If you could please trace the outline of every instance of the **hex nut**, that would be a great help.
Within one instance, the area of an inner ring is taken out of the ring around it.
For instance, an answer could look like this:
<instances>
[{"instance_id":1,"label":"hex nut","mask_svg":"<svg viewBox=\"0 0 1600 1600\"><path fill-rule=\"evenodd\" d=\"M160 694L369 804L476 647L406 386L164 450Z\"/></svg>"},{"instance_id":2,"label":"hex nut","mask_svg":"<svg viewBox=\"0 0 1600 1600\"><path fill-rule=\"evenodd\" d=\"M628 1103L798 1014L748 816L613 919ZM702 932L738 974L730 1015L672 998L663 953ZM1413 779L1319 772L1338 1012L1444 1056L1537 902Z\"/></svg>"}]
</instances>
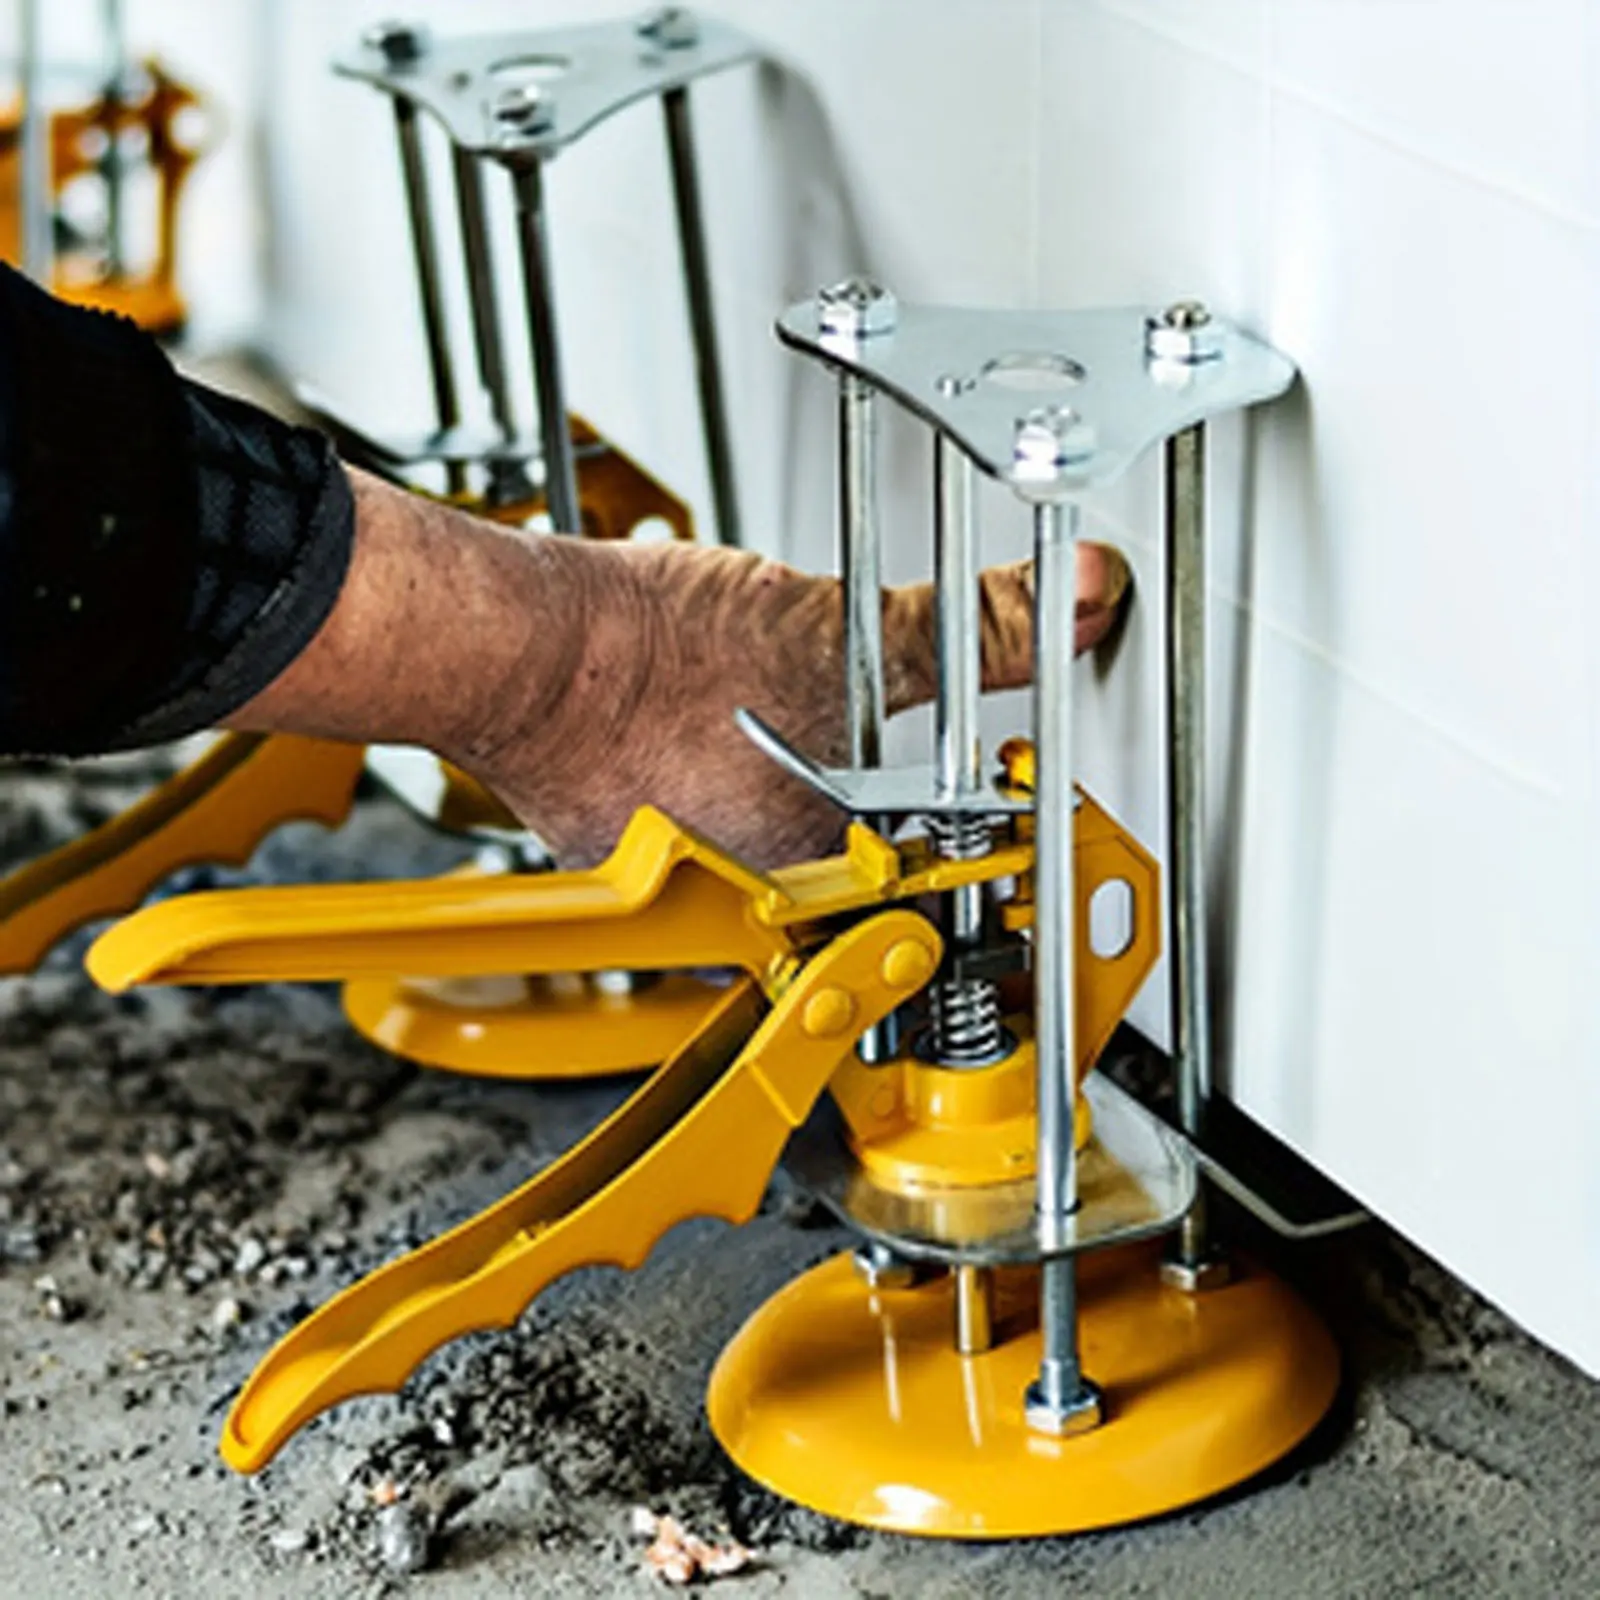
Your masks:
<instances>
[{"instance_id":1,"label":"hex nut","mask_svg":"<svg viewBox=\"0 0 1600 1600\"><path fill-rule=\"evenodd\" d=\"M373 25L363 33L362 40L367 47L382 54L386 63L393 68L414 63L426 53L429 41L427 31L419 25L392 20L386 20Z\"/></svg>"},{"instance_id":2,"label":"hex nut","mask_svg":"<svg viewBox=\"0 0 1600 1600\"><path fill-rule=\"evenodd\" d=\"M1193 364L1218 358L1222 354L1224 330L1213 318L1203 303L1197 300L1184 300L1172 304L1162 314L1147 317L1145 335L1146 354L1153 359Z\"/></svg>"},{"instance_id":3,"label":"hex nut","mask_svg":"<svg viewBox=\"0 0 1600 1600\"><path fill-rule=\"evenodd\" d=\"M526 83L509 86L498 93L490 103L489 109L493 119L506 128L524 134L534 134L548 130L553 125L554 115L552 104L536 83Z\"/></svg>"},{"instance_id":4,"label":"hex nut","mask_svg":"<svg viewBox=\"0 0 1600 1600\"><path fill-rule=\"evenodd\" d=\"M1099 1426L1104 1420L1103 1397L1098 1387L1087 1379L1081 1379L1079 1394L1066 1404L1058 1404L1047 1395L1042 1384L1036 1381L1029 1385L1024 1398L1024 1418L1029 1430L1059 1438L1074 1437L1088 1432Z\"/></svg>"},{"instance_id":5,"label":"hex nut","mask_svg":"<svg viewBox=\"0 0 1600 1600\"><path fill-rule=\"evenodd\" d=\"M898 323L898 302L893 294L875 281L863 276L854 276L821 290L817 297L817 309L822 333L829 336L862 339L892 332Z\"/></svg>"},{"instance_id":6,"label":"hex nut","mask_svg":"<svg viewBox=\"0 0 1600 1600\"><path fill-rule=\"evenodd\" d=\"M636 24L636 31L656 45L669 50L687 48L698 44L701 34L698 19L691 10L678 6L663 6L645 14Z\"/></svg>"},{"instance_id":7,"label":"hex nut","mask_svg":"<svg viewBox=\"0 0 1600 1600\"><path fill-rule=\"evenodd\" d=\"M1023 482L1049 482L1063 468L1086 460L1094 454L1097 442L1094 428L1073 407L1058 404L1033 408L1017 420L1013 446L1014 477Z\"/></svg>"}]
</instances>

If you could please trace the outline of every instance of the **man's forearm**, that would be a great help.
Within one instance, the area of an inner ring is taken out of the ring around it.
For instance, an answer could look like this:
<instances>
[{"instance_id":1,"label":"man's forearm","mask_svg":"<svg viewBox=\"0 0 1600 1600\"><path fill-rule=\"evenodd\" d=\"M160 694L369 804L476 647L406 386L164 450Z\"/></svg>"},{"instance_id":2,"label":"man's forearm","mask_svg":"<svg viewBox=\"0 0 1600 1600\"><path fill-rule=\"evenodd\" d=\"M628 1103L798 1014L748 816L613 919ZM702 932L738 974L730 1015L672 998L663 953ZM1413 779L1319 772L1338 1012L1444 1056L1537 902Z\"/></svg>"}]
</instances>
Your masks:
<instances>
[{"instance_id":1,"label":"man's forearm","mask_svg":"<svg viewBox=\"0 0 1600 1600\"><path fill-rule=\"evenodd\" d=\"M576 558L576 541L529 538L350 469L356 507L355 545L349 570L334 608L310 645L276 680L226 719L235 729L295 731L338 739L422 744L470 767L482 767L503 740L506 721L521 723L528 698L558 706L583 656L594 562Z\"/></svg>"},{"instance_id":2,"label":"man's forearm","mask_svg":"<svg viewBox=\"0 0 1600 1600\"><path fill-rule=\"evenodd\" d=\"M228 718L230 727L425 744L480 778L569 862L592 861L604 853L638 804L653 803L756 861L776 862L826 848L841 823L838 813L776 768L735 730L732 711L746 704L819 761L844 761L842 601L838 584L745 552L706 547L614 543L521 534L353 472L357 516L352 561L337 603L307 650L267 688ZM1022 563L983 574L983 650L986 687L1020 686L1031 674L1031 569ZM884 594L886 686L891 713L928 699L935 683L931 588L919 584ZM1080 546L1077 647L1086 648L1105 632L1126 582L1126 569L1113 551Z\"/></svg>"}]
</instances>

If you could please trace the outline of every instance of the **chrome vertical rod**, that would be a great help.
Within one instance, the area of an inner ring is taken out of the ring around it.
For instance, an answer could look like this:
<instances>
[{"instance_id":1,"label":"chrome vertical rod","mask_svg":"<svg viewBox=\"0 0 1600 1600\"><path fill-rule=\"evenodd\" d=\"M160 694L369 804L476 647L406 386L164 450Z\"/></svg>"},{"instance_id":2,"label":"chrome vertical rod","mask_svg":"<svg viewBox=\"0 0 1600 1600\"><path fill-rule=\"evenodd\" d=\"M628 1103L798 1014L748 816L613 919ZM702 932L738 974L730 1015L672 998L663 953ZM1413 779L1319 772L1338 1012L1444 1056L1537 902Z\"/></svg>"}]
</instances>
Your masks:
<instances>
[{"instance_id":1,"label":"chrome vertical rod","mask_svg":"<svg viewBox=\"0 0 1600 1600\"><path fill-rule=\"evenodd\" d=\"M877 488L877 401L869 384L847 373L840 377L838 422L841 549L845 615L845 694L851 765L862 769L881 766L885 703L883 649L881 545Z\"/></svg>"},{"instance_id":2,"label":"chrome vertical rod","mask_svg":"<svg viewBox=\"0 0 1600 1600\"><path fill-rule=\"evenodd\" d=\"M517 438L517 423L511 395L494 268L482 169L477 156L453 145L452 159L477 366L496 427L507 443ZM534 492L520 461L502 459L489 461L486 496L492 504L505 505L526 499Z\"/></svg>"},{"instance_id":3,"label":"chrome vertical rod","mask_svg":"<svg viewBox=\"0 0 1600 1600\"><path fill-rule=\"evenodd\" d=\"M1168 906L1172 955L1171 1028L1180 1121L1185 1132L1195 1138L1203 1132L1212 1079L1206 924L1205 846L1206 688L1205 594L1205 427L1200 423L1167 440L1164 456L1164 500L1167 594L1166 664L1168 733ZM1207 1254L1203 1197L1186 1219L1177 1245L1182 1264L1193 1267Z\"/></svg>"},{"instance_id":4,"label":"chrome vertical rod","mask_svg":"<svg viewBox=\"0 0 1600 1600\"><path fill-rule=\"evenodd\" d=\"M1074 1133L1076 1012L1072 662L1075 630L1076 550L1081 515L1077 504L1041 503L1034 507L1035 561L1035 665L1036 829L1034 962L1038 1121L1037 1206L1046 1247L1064 1245L1069 1221L1078 1203ZM1078 1342L1075 1257L1061 1254L1042 1263L1040 1289L1041 1365L1025 1402L1029 1423L1042 1431L1068 1433L1098 1421L1098 1395L1082 1374Z\"/></svg>"},{"instance_id":5,"label":"chrome vertical rod","mask_svg":"<svg viewBox=\"0 0 1600 1600\"><path fill-rule=\"evenodd\" d=\"M863 769L881 766L885 706L883 647L881 542L877 485L877 398L869 384L845 372L839 378L838 421L838 466L844 630L846 716L851 765ZM893 1014L863 1035L858 1049L864 1062L879 1063L895 1058L900 1034Z\"/></svg>"},{"instance_id":6,"label":"chrome vertical rod","mask_svg":"<svg viewBox=\"0 0 1600 1600\"><path fill-rule=\"evenodd\" d=\"M43 92L43 56L41 0L21 0L20 17L21 128L20 132L22 253L24 272L46 290L52 285L54 250L54 207L51 185L50 123Z\"/></svg>"},{"instance_id":7,"label":"chrome vertical rod","mask_svg":"<svg viewBox=\"0 0 1600 1600\"><path fill-rule=\"evenodd\" d=\"M1077 1204L1073 1126L1075 1091L1075 946L1072 839L1074 826L1072 663L1075 628L1075 552L1081 512L1075 504L1046 503L1035 506L1035 661L1036 831L1034 963L1038 1094L1038 1208L1048 1238L1063 1231Z\"/></svg>"},{"instance_id":8,"label":"chrome vertical rod","mask_svg":"<svg viewBox=\"0 0 1600 1600\"><path fill-rule=\"evenodd\" d=\"M684 278L694 349L702 425L719 539L724 545L739 546L742 542L733 457L718 350L707 248L687 88L680 86L665 91L662 103Z\"/></svg>"},{"instance_id":9,"label":"chrome vertical rod","mask_svg":"<svg viewBox=\"0 0 1600 1600\"><path fill-rule=\"evenodd\" d=\"M937 611L936 779L941 797L952 799L977 795L982 779L979 721L981 685L981 639L975 481L975 470L969 457L941 433L935 439L935 580ZM975 943L983 933L983 889L974 884L951 894L949 931L957 943Z\"/></svg>"},{"instance_id":10,"label":"chrome vertical rod","mask_svg":"<svg viewBox=\"0 0 1600 1600\"><path fill-rule=\"evenodd\" d=\"M574 457L560 357L541 164L534 158L512 169L544 461L545 492L554 531L576 535L582 528Z\"/></svg>"},{"instance_id":11,"label":"chrome vertical rod","mask_svg":"<svg viewBox=\"0 0 1600 1600\"><path fill-rule=\"evenodd\" d=\"M979 725L981 642L974 469L967 455L941 433L935 440L935 579L938 608L937 621L938 675L936 714L939 792L945 799L976 795L982 783Z\"/></svg>"},{"instance_id":12,"label":"chrome vertical rod","mask_svg":"<svg viewBox=\"0 0 1600 1600\"><path fill-rule=\"evenodd\" d=\"M427 176L416 105L397 95L393 101L409 224L411 233L436 416L440 430L452 429L461 419L442 290ZM454 462L445 469L450 490L457 493L465 487L464 467Z\"/></svg>"},{"instance_id":13,"label":"chrome vertical rod","mask_svg":"<svg viewBox=\"0 0 1600 1600\"><path fill-rule=\"evenodd\" d=\"M482 171L478 157L460 147L452 145L452 158L478 372L490 402L492 418L506 440L514 439L517 429L511 399L493 267Z\"/></svg>"}]
</instances>

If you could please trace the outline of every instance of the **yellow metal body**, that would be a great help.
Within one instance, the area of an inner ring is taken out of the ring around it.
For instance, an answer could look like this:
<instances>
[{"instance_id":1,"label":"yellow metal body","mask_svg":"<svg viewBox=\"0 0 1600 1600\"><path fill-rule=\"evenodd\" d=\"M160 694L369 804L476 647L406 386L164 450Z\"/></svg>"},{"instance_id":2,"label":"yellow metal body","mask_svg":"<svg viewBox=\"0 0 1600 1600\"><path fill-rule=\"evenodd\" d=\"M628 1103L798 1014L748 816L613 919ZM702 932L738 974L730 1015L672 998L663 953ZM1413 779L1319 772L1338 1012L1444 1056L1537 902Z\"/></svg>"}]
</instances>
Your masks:
<instances>
[{"instance_id":1,"label":"yellow metal body","mask_svg":"<svg viewBox=\"0 0 1600 1600\"><path fill-rule=\"evenodd\" d=\"M1335 1398L1339 1371L1338 1352L1322 1323L1277 1278L1248 1266L1227 1287L1193 1295L1163 1285L1158 1272L1160 1247L1136 1244L1079 1259L1080 1340L1084 1369L1103 1390L1106 1420L1092 1432L1057 1440L1027 1427L1021 1402L1040 1360L1035 1270L1006 1270L996 1283L995 1347L966 1357L953 1349L954 1279L947 1275L908 1289L874 1291L859 1279L848 1257L836 1257L795 1280L767 1301L726 1348L712 1375L707 1405L715 1436L742 1470L780 1494L832 1517L909 1534L986 1539L1073 1533L1145 1519L1202 1501L1253 1477L1305 1438Z\"/></svg>"},{"instance_id":2,"label":"yellow metal body","mask_svg":"<svg viewBox=\"0 0 1600 1600\"><path fill-rule=\"evenodd\" d=\"M156 178L155 257L146 270L107 274L100 262L69 251L58 258L52 290L66 300L128 316L147 331L161 335L176 334L186 320L186 306L178 284L177 224L181 197L193 167L206 151L188 136L188 122L207 110L200 94L171 77L155 61L145 61L141 69L148 89L141 97L112 102L102 97L88 105L56 111L50 118L51 187L57 201L69 186L100 169L107 140L114 135L142 134L148 165ZM21 169L19 112L15 107L0 112L0 258L16 263L21 257Z\"/></svg>"},{"instance_id":3,"label":"yellow metal body","mask_svg":"<svg viewBox=\"0 0 1600 1600\"><path fill-rule=\"evenodd\" d=\"M933 928L913 912L893 909L870 918L828 944L785 984L767 1015L756 984L747 978L729 990L697 1037L657 1072L618 1112L570 1153L487 1212L356 1284L295 1328L264 1361L243 1388L224 1428L222 1454L235 1469L254 1472L308 1419L354 1395L393 1389L440 1343L476 1329L510 1325L542 1287L580 1266L602 1262L635 1268L671 1225L693 1216L716 1216L738 1224L753 1215L790 1132L802 1122L862 1028L882 1020L937 965L941 945Z\"/></svg>"},{"instance_id":4,"label":"yellow metal body","mask_svg":"<svg viewBox=\"0 0 1600 1600\"><path fill-rule=\"evenodd\" d=\"M105 933L88 956L91 973L113 991L138 983L356 980L406 974L500 988L552 977L624 969L668 972L664 990L686 969L734 968L746 976L700 1011L661 1069L595 1138L480 1218L354 1287L294 1331L245 1388L223 1444L229 1461L247 1471L259 1466L309 1417L354 1394L395 1386L426 1352L464 1331L511 1321L543 1284L585 1262L636 1262L673 1221L698 1213L738 1217L752 1211L789 1135L830 1081L848 1083L859 1070L854 1040L933 979L942 953L935 931L909 907L931 893L1028 872L1033 851L998 829L994 853L974 861L944 861L918 841L897 849L866 827L852 827L841 855L766 874L752 869L654 810L642 808L605 864L586 872L493 876L464 873L431 882L231 891L186 897L148 908ZM530 1016L529 1049L592 1053L580 1030L594 1011L556 1005ZM1121 832L1086 798L1078 811L1081 850L1104 854ZM1115 1018L1091 983L1084 1012L1086 1053ZM1140 896L1154 889L1147 858L1125 839L1114 869L1138 880ZM1105 964L1127 1001L1129 965ZM541 1076L553 1069L548 1055L528 1063Z\"/></svg>"},{"instance_id":5,"label":"yellow metal body","mask_svg":"<svg viewBox=\"0 0 1600 1600\"><path fill-rule=\"evenodd\" d=\"M979 1233L1001 1190L1028 1193L1036 1132L1027 1019L1011 1018L1021 1048L996 1067L958 1073L914 1058L864 1067L854 1041L937 976L943 947L914 904L964 884L1010 878L1021 888L1010 921L1028 923L1033 850L1027 817L996 827L992 854L969 861L943 861L917 840L898 847L858 824L840 855L764 874L654 811L643 808L605 864L587 872L492 876L466 872L429 882L235 891L185 897L146 909L108 931L90 951L89 968L102 984L345 979L350 1006L381 1037L389 985L410 987L405 1030L429 1017L439 1039L396 1035L412 1052L468 1059L461 1021L508 1007L518 1017L525 1069L543 1077L658 1048L666 1063L588 1140L480 1216L356 1284L294 1328L247 1381L224 1428L223 1455L237 1470L256 1471L308 1420L355 1395L395 1388L438 1345L475 1329L509 1325L546 1285L584 1264L637 1265L672 1224L692 1216L750 1217L791 1133L831 1086L868 1183L884 1196L934 1189L956 1237L970 1196ZM1030 1273L1000 1273L994 1347L977 1356L955 1350L952 1278L900 1291L871 1291L842 1258L802 1276L757 1312L720 1359L708 1397L713 1428L738 1464L774 1489L827 1514L899 1531L979 1538L1070 1532L1146 1517L1206 1498L1251 1476L1302 1439L1331 1402L1339 1367L1327 1332L1278 1281L1258 1271L1199 1296L1164 1286L1151 1249L1132 1246L1081 1259L1081 1332L1085 1368L1106 1393L1106 1421L1080 1438L1054 1439L1027 1428L1021 1396L1040 1359ZM1156 958L1157 873L1152 860L1085 796L1076 811L1080 1072L1087 1069ZM1089 937L1089 901L1111 880L1127 882L1136 910L1126 948L1096 956ZM591 975L618 968L663 974L655 997L607 1029ZM1149 1198L1093 1140L1083 1153L1083 1191L1118 1195L1136 1221ZM740 974L721 989L686 973L712 967Z\"/></svg>"},{"instance_id":6,"label":"yellow metal body","mask_svg":"<svg viewBox=\"0 0 1600 1600\"><path fill-rule=\"evenodd\" d=\"M1036 1062L1028 1015L1008 1017L1008 1028L1019 1046L1008 1058L985 1070L953 1069L922 1059L913 1048L888 1065L846 1064L832 1087L863 1170L882 1188L914 1190L1006 1183L1033 1176L1036 1164ZM1096 1060L1152 968L1160 951L1158 869L1154 860L1089 797L1081 795L1075 819L1077 1065L1079 1082ZM1123 949L1102 957L1091 946L1089 907L1097 891L1108 882L1126 883L1134 908L1130 937ZM1091 1124L1086 1100L1076 1102L1075 1137L1080 1148L1088 1141ZM1032 898L1008 902L1013 928L1031 924Z\"/></svg>"},{"instance_id":7,"label":"yellow metal body","mask_svg":"<svg viewBox=\"0 0 1600 1600\"><path fill-rule=\"evenodd\" d=\"M817 926L832 918L1011 875L1031 861L1031 848L1008 846L976 861L945 861L918 847L901 852L864 826L853 826L841 855L765 874L753 869L650 807L641 807L606 862L589 871L505 876L454 875L426 881L249 889L183 897L148 908L107 931L89 952L89 970L104 987L117 992L137 984L325 981L399 974L445 977L736 967L765 980L793 958L800 940L818 941Z\"/></svg>"},{"instance_id":8,"label":"yellow metal body","mask_svg":"<svg viewBox=\"0 0 1600 1600\"><path fill-rule=\"evenodd\" d=\"M333 828L347 817L365 756L362 747L297 737L234 734L222 736L201 758L123 813L83 837L0 879L0 973L30 972L54 944L79 926L132 910L155 885L181 867L206 863L244 864L267 833L290 819L315 820Z\"/></svg>"},{"instance_id":9,"label":"yellow metal body","mask_svg":"<svg viewBox=\"0 0 1600 1600\"><path fill-rule=\"evenodd\" d=\"M474 1075L511 1078L572 1079L642 1070L660 1063L701 1026L721 996L719 987L686 972L637 978L632 992L619 993L606 983L583 974L535 975L481 979L370 978L350 981L343 988L344 1013L356 1029L384 1049L427 1066Z\"/></svg>"}]
</instances>

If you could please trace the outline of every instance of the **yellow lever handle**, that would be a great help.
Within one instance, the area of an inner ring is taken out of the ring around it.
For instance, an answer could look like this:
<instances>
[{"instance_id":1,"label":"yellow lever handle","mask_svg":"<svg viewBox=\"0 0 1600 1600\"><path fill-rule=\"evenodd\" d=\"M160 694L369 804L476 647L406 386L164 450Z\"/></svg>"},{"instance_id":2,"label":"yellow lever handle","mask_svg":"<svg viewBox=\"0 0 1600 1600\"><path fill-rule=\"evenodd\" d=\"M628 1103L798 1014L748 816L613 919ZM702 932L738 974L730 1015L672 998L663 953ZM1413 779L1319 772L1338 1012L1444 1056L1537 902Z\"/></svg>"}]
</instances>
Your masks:
<instances>
[{"instance_id":1,"label":"yellow lever handle","mask_svg":"<svg viewBox=\"0 0 1600 1600\"><path fill-rule=\"evenodd\" d=\"M258 1471L307 1420L356 1395L396 1390L431 1350L467 1332L512 1325L542 1288L580 1266L605 1263L636 1268L668 1229L693 1216L711 1216L742 1224L753 1215L784 1146L860 1036L929 979L943 952L937 932L918 914L896 909L864 921L819 950L763 1019L761 993L750 978L732 988L698 1035L585 1141L491 1209L357 1283L302 1322L268 1355L243 1388L225 1425L221 1454L236 1471Z\"/></svg>"},{"instance_id":2,"label":"yellow lever handle","mask_svg":"<svg viewBox=\"0 0 1600 1600\"><path fill-rule=\"evenodd\" d=\"M54 944L79 926L131 910L162 880L181 867L203 863L244 864L267 833L290 819L306 819L337 827L348 815L364 759L364 747L284 735L231 734L222 738L206 754L123 813L83 837L26 865L0 882L0 974L31 971Z\"/></svg>"},{"instance_id":3,"label":"yellow lever handle","mask_svg":"<svg viewBox=\"0 0 1600 1600\"><path fill-rule=\"evenodd\" d=\"M94 980L115 993L138 984L326 981L374 976L434 977L734 966L759 974L789 956L793 941L784 931L761 924L751 909L775 893L774 885L647 806L636 812L609 859L591 871L255 889L182 897L146 909L111 928L92 946L87 963Z\"/></svg>"}]
</instances>

